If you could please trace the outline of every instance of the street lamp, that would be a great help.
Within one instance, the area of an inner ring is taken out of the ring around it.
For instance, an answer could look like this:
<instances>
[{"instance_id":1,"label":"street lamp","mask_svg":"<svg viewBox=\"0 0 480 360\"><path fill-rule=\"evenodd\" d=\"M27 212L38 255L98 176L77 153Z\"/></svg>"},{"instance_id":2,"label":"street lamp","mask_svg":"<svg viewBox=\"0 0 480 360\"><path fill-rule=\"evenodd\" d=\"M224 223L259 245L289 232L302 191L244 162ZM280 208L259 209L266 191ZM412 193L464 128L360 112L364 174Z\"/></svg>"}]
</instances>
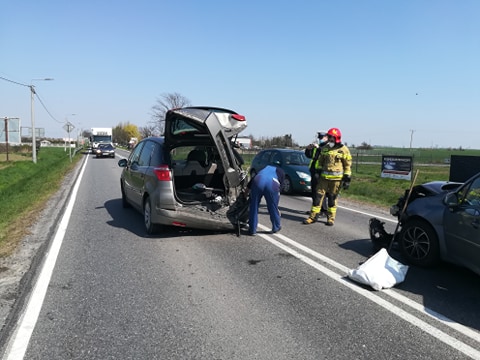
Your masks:
<instances>
[{"instance_id":1,"label":"street lamp","mask_svg":"<svg viewBox=\"0 0 480 360\"><path fill-rule=\"evenodd\" d=\"M40 79L32 79L29 87L31 91L31 116L32 138L32 157L33 163L37 163L36 141L36 136L34 116L34 95L36 94L34 84L33 86L33 81L48 81L55 80L52 78L44 78Z\"/></svg>"}]
</instances>

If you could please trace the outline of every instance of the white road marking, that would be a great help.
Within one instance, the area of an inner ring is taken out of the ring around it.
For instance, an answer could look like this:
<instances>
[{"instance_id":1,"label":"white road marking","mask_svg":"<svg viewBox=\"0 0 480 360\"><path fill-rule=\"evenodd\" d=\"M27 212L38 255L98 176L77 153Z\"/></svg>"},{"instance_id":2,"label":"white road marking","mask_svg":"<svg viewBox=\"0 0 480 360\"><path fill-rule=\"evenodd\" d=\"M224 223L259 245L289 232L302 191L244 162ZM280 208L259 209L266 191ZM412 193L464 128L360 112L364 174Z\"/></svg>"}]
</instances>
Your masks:
<instances>
[{"instance_id":1,"label":"white road marking","mask_svg":"<svg viewBox=\"0 0 480 360\"><path fill-rule=\"evenodd\" d=\"M340 275L292 248L276 240L270 235L258 232L256 236L260 236L272 244L287 252L323 273L332 279L347 287L368 299L381 306L387 310L412 324L446 344L474 359L480 359L480 351L444 332L413 315L385 300L371 291L365 289L349 279L347 276L349 268L342 265L329 258L322 255L309 248L294 241L280 233L273 234L278 238L296 248L332 266L341 271L345 275ZM460 333L474 340L480 344L480 334L430 309L426 308L391 289L381 291L410 307L454 329ZM259 224L258 227L266 231L270 230L266 226Z\"/></svg>"},{"instance_id":2,"label":"white road marking","mask_svg":"<svg viewBox=\"0 0 480 360\"><path fill-rule=\"evenodd\" d=\"M383 292L389 296L434 319L460 332L466 336L480 343L480 335L478 332L456 322L441 314L418 303L391 289L383 290ZM311 255L333 266L346 274L349 269L342 265L298 243L285 237L281 234L276 234L283 240ZM385 218L362 211L340 206L338 206L349 211L350 211L396 223L396 220Z\"/></svg>"},{"instance_id":3,"label":"white road marking","mask_svg":"<svg viewBox=\"0 0 480 360\"><path fill-rule=\"evenodd\" d=\"M397 223L397 220L392 218L387 218L380 216L368 213L364 211L353 209L344 206L338 205L337 204L337 208L339 208L365 215L372 217L377 217L375 218L379 219L394 223ZM303 197L300 199L307 201L307 202L311 202L312 201L311 198L307 197Z\"/></svg>"},{"instance_id":4,"label":"white road marking","mask_svg":"<svg viewBox=\"0 0 480 360\"><path fill-rule=\"evenodd\" d=\"M35 284L24 312L18 321L14 333L7 346L3 359L8 360L19 360L23 359L29 343L32 334L39 316L48 287L54 268L67 228L81 181L88 161L88 155L87 157L72 192L66 209L46 257L39 276Z\"/></svg>"}]
</instances>

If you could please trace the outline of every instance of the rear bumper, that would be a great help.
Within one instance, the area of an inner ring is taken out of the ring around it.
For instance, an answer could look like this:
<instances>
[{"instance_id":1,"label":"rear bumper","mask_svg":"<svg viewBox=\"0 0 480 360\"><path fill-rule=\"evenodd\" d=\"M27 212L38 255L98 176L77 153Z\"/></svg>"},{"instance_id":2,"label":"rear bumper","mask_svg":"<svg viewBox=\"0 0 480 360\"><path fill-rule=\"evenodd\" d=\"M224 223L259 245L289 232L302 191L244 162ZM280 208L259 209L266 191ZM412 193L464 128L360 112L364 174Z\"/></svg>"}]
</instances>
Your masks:
<instances>
[{"instance_id":1,"label":"rear bumper","mask_svg":"<svg viewBox=\"0 0 480 360\"><path fill-rule=\"evenodd\" d=\"M225 216L219 215L210 215L207 213L204 214L208 216L200 216L194 213L187 211L177 210L157 209L153 215L153 223L158 224L190 228L209 230L233 230L237 227ZM200 215L204 215L202 212Z\"/></svg>"}]
</instances>

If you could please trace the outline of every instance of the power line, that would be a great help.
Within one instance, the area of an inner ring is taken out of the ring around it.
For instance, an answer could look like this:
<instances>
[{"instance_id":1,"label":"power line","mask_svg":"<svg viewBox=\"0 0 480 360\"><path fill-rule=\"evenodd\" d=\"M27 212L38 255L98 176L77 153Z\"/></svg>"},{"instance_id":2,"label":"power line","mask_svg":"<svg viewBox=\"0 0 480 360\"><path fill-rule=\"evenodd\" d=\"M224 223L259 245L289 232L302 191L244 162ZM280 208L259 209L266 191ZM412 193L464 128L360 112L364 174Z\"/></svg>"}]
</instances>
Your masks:
<instances>
[{"instance_id":1,"label":"power line","mask_svg":"<svg viewBox=\"0 0 480 360\"><path fill-rule=\"evenodd\" d=\"M13 83L19 85L27 87L30 87L30 85L28 85L17 82L14 81L0 76L0 79L5 81Z\"/></svg>"},{"instance_id":2,"label":"power line","mask_svg":"<svg viewBox=\"0 0 480 360\"><path fill-rule=\"evenodd\" d=\"M34 93L44 109L53 120L58 123L65 123L62 121L58 121L49 111L38 94L36 90L35 89L35 93Z\"/></svg>"},{"instance_id":3,"label":"power line","mask_svg":"<svg viewBox=\"0 0 480 360\"><path fill-rule=\"evenodd\" d=\"M32 91L39 101L44 109L47 113L55 122L60 123L65 123L62 121L58 121L50 112L47 108L42 100L38 94L37 90L35 89L34 91L34 86L21 83L5 78L0 76L0 79L14 84L22 86L29 87L31 91ZM31 130L34 131L34 129Z\"/></svg>"}]
</instances>

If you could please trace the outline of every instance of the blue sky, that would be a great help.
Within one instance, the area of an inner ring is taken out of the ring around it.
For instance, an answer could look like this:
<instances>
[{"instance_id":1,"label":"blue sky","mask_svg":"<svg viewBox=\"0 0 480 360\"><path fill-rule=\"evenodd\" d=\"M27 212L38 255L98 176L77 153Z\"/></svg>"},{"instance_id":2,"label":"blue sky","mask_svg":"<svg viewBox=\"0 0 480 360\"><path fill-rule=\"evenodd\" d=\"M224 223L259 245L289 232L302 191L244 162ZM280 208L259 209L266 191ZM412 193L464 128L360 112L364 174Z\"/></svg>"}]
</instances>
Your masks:
<instances>
[{"instance_id":1,"label":"blue sky","mask_svg":"<svg viewBox=\"0 0 480 360\"><path fill-rule=\"evenodd\" d=\"M411 139L413 147L458 147L480 149L480 0L392 0L230 1L163 0L105 1L18 0L2 2L0 16L0 77L24 84L34 84L49 113L35 101L35 126L45 128L46 137L65 137L63 126L67 117L77 128L108 127L127 122L143 127L151 120L151 108L162 94L177 92L188 98L193 104L231 108L247 117L249 125L242 135L252 134L257 138L291 134L299 144L305 145L313 140L317 131L336 126L343 132L343 141L350 145L368 144L409 147ZM0 117L20 117L22 126L30 126L30 93L29 88L0 79ZM31 81L48 76L55 81Z\"/></svg>"}]
</instances>

